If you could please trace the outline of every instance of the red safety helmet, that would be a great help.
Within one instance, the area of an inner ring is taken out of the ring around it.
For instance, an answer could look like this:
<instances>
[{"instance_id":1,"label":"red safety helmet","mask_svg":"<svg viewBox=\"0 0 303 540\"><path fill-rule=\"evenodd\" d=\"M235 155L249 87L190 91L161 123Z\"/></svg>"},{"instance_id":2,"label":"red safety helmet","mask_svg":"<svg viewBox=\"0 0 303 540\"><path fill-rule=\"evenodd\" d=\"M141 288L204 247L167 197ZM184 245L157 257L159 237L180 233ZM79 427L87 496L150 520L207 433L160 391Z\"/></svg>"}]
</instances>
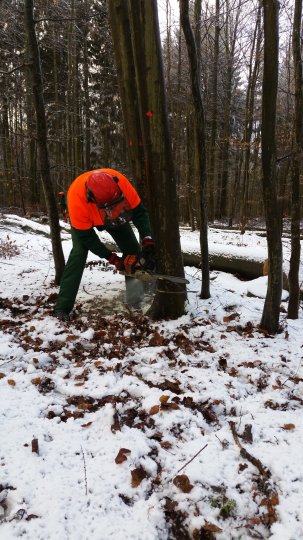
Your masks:
<instances>
[{"instance_id":1,"label":"red safety helmet","mask_svg":"<svg viewBox=\"0 0 303 540\"><path fill-rule=\"evenodd\" d=\"M123 195L118 185L118 179L114 179L114 177L109 174L105 172L99 171L94 171L88 178L86 182L87 201L96 203L98 207L102 208L103 207L110 206L119 202L123 197Z\"/></svg>"}]
</instances>

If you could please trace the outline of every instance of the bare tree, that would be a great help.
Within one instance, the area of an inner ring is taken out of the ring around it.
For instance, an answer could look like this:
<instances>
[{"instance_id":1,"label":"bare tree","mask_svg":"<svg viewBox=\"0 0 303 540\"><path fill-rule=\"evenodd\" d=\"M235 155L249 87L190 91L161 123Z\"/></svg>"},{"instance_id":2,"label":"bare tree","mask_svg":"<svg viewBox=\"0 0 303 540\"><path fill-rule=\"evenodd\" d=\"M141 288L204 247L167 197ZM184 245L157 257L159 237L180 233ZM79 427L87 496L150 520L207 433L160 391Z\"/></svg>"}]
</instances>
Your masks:
<instances>
[{"instance_id":1,"label":"bare tree","mask_svg":"<svg viewBox=\"0 0 303 540\"><path fill-rule=\"evenodd\" d=\"M291 222L291 253L289 277L289 294L288 317L294 320L298 318L300 295L299 273L300 259L300 159L303 149L303 80L301 51L302 29L302 0L295 0L295 5L293 23L293 31L292 42L294 69L295 89L295 95L294 150L292 166L292 175Z\"/></svg>"},{"instance_id":2,"label":"bare tree","mask_svg":"<svg viewBox=\"0 0 303 540\"><path fill-rule=\"evenodd\" d=\"M144 203L148 204L147 197L147 185L144 152L142 137L136 81L132 47L131 34L127 2L124 0L109 0L109 8L111 29L114 46L117 69L119 74L119 84L126 136L126 141L128 149L128 155L135 184Z\"/></svg>"},{"instance_id":3,"label":"bare tree","mask_svg":"<svg viewBox=\"0 0 303 540\"><path fill-rule=\"evenodd\" d=\"M154 235L157 247L159 272L183 277L184 273L179 234L176 185L174 174L170 136L168 125L165 89L157 5L156 0L129 0L127 5L132 44L132 56L135 69L136 91L138 98L131 106L138 105L145 161L144 165L147 184L149 206ZM157 290L149 314L154 319L165 317L177 318L184 313L186 295L185 286L162 281ZM126 12L121 9L115 11L117 18ZM119 0L109 0L113 4L112 9L119 4ZM121 75L127 84L127 78L122 71ZM123 55L124 61L129 61L124 51ZM119 61L117 65L119 71Z\"/></svg>"},{"instance_id":4,"label":"bare tree","mask_svg":"<svg viewBox=\"0 0 303 540\"><path fill-rule=\"evenodd\" d=\"M219 19L220 11L220 0L216 0L215 5L215 25L214 46L212 76L211 105L211 130L210 143L209 186L210 184L209 196L210 221L213 222L215 213L214 204L215 176L216 154L216 145L218 121L218 70L219 48L220 23Z\"/></svg>"},{"instance_id":5,"label":"bare tree","mask_svg":"<svg viewBox=\"0 0 303 540\"><path fill-rule=\"evenodd\" d=\"M200 241L202 264L202 279L201 298L210 298L209 262L208 241L208 228L206 190L207 184L206 161L205 121L204 114L204 108L200 86L200 77L199 62L195 39L191 26L189 18L189 0L180 0L180 15L182 27L185 37L188 51L191 79L192 93L194 105L195 117L194 122L195 132L196 155L198 163L198 173L200 184L200 219L201 223L200 230Z\"/></svg>"},{"instance_id":6,"label":"bare tree","mask_svg":"<svg viewBox=\"0 0 303 540\"><path fill-rule=\"evenodd\" d=\"M24 5L25 28L27 40L28 53L31 61L30 70L37 128L37 134L41 172L41 176L45 197L50 226L50 230L53 254L55 266L55 282L59 285L65 264L60 235L59 216L55 197L52 186L48 151L47 134L47 129L43 93L43 87L39 49L35 31L35 25L33 11L33 0L25 0Z\"/></svg>"},{"instance_id":7,"label":"bare tree","mask_svg":"<svg viewBox=\"0 0 303 540\"><path fill-rule=\"evenodd\" d=\"M147 173L140 117L135 67L129 22L128 29L117 26L118 33L108 31L108 6L115 5L115 10L129 10L128 0L77 0L48 2L34 0L37 36L43 80L51 179L54 189L66 189L72 178L83 170L109 164L132 175L143 200L147 204ZM227 213L231 225L239 219L244 224L248 218L265 217L259 182L261 167L260 136L261 75L263 71L263 30L257 15L259 6L263 6L262 0L190 0L189 9L198 54L203 60L200 67L202 95L205 113L209 220ZM0 73L2 88L0 99L0 206L39 211L46 211L37 154L38 143L33 105L28 62L25 55L22 0L1 0L0 5ZM184 35L170 20L170 0L163 0L161 6L166 9L167 21L163 44L163 56L166 67L168 118L172 136L174 165L181 221L200 230L198 163L195 148L195 115L191 98L190 70ZM294 102L291 18L282 15L295 2L280 2L280 45L279 86L277 100L276 152L278 156L278 200L283 199L283 217L291 210L292 155L298 154L294 146ZM121 65L118 78L113 61L112 35ZM128 97L120 99L124 90L129 92ZM121 43L128 39L128 51ZM130 118L122 122L122 102L124 116ZM121 19L114 15L114 25ZM123 80L129 76L128 84Z\"/></svg>"},{"instance_id":8,"label":"bare tree","mask_svg":"<svg viewBox=\"0 0 303 540\"><path fill-rule=\"evenodd\" d=\"M224 104L223 109L223 118L221 152L222 169L219 180L219 197L217 203L217 212L219 218L227 217L228 213L228 189L230 173L230 142L232 135L232 127L231 114L233 95L233 89L235 70L235 59L237 40L241 10L241 0L234 0L231 7L229 0L226 0L226 18L224 26L224 32L220 33L223 38L225 53L225 61L226 71L224 83L225 89L223 99Z\"/></svg>"},{"instance_id":9,"label":"bare tree","mask_svg":"<svg viewBox=\"0 0 303 540\"><path fill-rule=\"evenodd\" d=\"M241 206L240 213L240 222L243 228L245 226L248 216L248 198L250 179L251 145L254 121L254 112L256 88L260 68L261 56L262 33L261 22L261 5L260 3L257 13L256 21L253 35L249 65L247 90L246 97L243 142L244 165L243 166L243 185Z\"/></svg>"},{"instance_id":10,"label":"bare tree","mask_svg":"<svg viewBox=\"0 0 303 540\"><path fill-rule=\"evenodd\" d=\"M276 333L279 328L279 318L282 289L282 244L281 240L282 226L277 196L276 146L276 109L278 78L279 23L279 0L263 0L264 24L264 65L262 95L262 132L261 136L263 176L262 180L267 236L269 269L268 280L268 287L261 322L262 327L271 333Z\"/></svg>"}]
</instances>

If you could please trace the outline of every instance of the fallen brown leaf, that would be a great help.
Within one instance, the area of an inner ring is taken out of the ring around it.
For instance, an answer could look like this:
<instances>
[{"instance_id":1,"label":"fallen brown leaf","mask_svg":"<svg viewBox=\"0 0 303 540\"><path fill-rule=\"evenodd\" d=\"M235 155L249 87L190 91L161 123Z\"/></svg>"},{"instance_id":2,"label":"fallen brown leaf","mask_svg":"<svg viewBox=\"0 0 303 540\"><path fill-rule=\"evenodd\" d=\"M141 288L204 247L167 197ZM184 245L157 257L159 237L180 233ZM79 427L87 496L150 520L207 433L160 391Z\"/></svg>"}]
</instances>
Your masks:
<instances>
[{"instance_id":1,"label":"fallen brown leaf","mask_svg":"<svg viewBox=\"0 0 303 540\"><path fill-rule=\"evenodd\" d=\"M294 424L290 423L286 424L285 423L282 427L283 430L285 430L289 431L294 430L296 426Z\"/></svg>"},{"instance_id":2,"label":"fallen brown leaf","mask_svg":"<svg viewBox=\"0 0 303 540\"><path fill-rule=\"evenodd\" d=\"M252 369L261 365L263 363L259 360L255 360L257 361L252 361L244 362L240 364L239 363L239 367L243 367L250 368Z\"/></svg>"},{"instance_id":3,"label":"fallen brown leaf","mask_svg":"<svg viewBox=\"0 0 303 540\"><path fill-rule=\"evenodd\" d=\"M69 335L67 335L66 340L66 342L70 342L75 340L76 339L78 338L74 335L72 334Z\"/></svg>"},{"instance_id":4,"label":"fallen brown leaf","mask_svg":"<svg viewBox=\"0 0 303 540\"><path fill-rule=\"evenodd\" d=\"M152 407L151 408L149 412L150 417L151 416L156 414L159 413L160 407L159 405L155 405Z\"/></svg>"},{"instance_id":5,"label":"fallen brown leaf","mask_svg":"<svg viewBox=\"0 0 303 540\"><path fill-rule=\"evenodd\" d=\"M251 518L247 521L247 525L251 527L255 526L256 525L260 525L262 522L260 518L258 517L253 517Z\"/></svg>"},{"instance_id":6,"label":"fallen brown leaf","mask_svg":"<svg viewBox=\"0 0 303 540\"><path fill-rule=\"evenodd\" d=\"M208 345L205 349L205 351L209 352L210 353L215 353L216 351L216 350L212 345Z\"/></svg>"},{"instance_id":7,"label":"fallen brown leaf","mask_svg":"<svg viewBox=\"0 0 303 540\"><path fill-rule=\"evenodd\" d=\"M27 522L28 521L32 521L30 520L35 519L39 518L39 516L34 514L30 514L25 518Z\"/></svg>"},{"instance_id":8,"label":"fallen brown leaf","mask_svg":"<svg viewBox=\"0 0 303 540\"><path fill-rule=\"evenodd\" d=\"M35 385L39 385L41 383L42 379L39 377L37 377L33 379L32 378L31 383Z\"/></svg>"},{"instance_id":9,"label":"fallen brown leaf","mask_svg":"<svg viewBox=\"0 0 303 540\"><path fill-rule=\"evenodd\" d=\"M161 447L165 449L170 449L172 447L172 443L171 443L168 441L161 441L160 444Z\"/></svg>"},{"instance_id":10,"label":"fallen brown leaf","mask_svg":"<svg viewBox=\"0 0 303 540\"><path fill-rule=\"evenodd\" d=\"M152 346L160 346L164 344L166 339L157 332L156 331L149 341L149 345Z\"/></svg>"},{"instance_id":11,"label":"fallen brown leaf","mask_svg":"<svg viewBox=\"0 0 303 540\"><path fill-rule=\"evenodd\" d=\"M191 484L187 475L183 474L184 475L179 475L174 478L173 482L175 486L179 488L182 492L187 493L188 493L193 489L193 485Z\"/></svg>"},{"instance_id":12,"label":"fallen brown leaf","mask_svg":"<svg viewBox=\"0 0 303 540\"><path fill-rule=\"evenodd\" d=\"M163 402L161 406L161 410L175 410L179 409L179 407L177 403L173 402Z\"/></svg>"},{"instance_id":13,"label":"fallen brown leaf","mask_svg":"<svg viewBox=\"0 0 303 540\"><path fill-rule=\"evenodd\" d=\"M115 459L116 464L120 464L127 460L127 455L131 453L131 450L125 448L121 448L118 453Z\"/></svg>"},{"instance_id":14,"label":"fallen brown leaf","mask_svg":"<svg viewBox=\"0 0 303 540\"><path fill-rule=\"evenodd\" d=\"M81 427L85 428L90 426L92 423L92 421L91 421L89 422L88 422L84 424L81 425Z\"/></svg>"},{"instance_id":15,"label":"fallen brown leaf","mask_svg":"<svg viewBox=\"0 0 303 540\"><path fill-rule=\"evenodd\" d=\"M131 484L133 488L134 488L138 487L141 483L143 479L147 477L147 474L145 470L144 470L142 466L139 467L131 471L131 475L132 479Z\"/></svg>"},{"instance_id":16,"label":"fallen brown leaf","mask_svg":"<svg viewBox=\"0 0 303 540\"><path fill-rule=\"evenodd\" d=\"M194 539L200 540L200 538L211 538L209 539L216 538L213 536L208 534L217 532L218 533L222 532L223 529L222 529L213 523L208 522L210 521L205 521L204 525L202 526L200 530L196 529L195 530L193 535ZM195 531L197 531L196 537L195 535ZM207 533L207 536L204 534Z\"/></svg>"},{"instance_id":17,"label":"fallen brown leaf","mask_svg":"<svg viewBox=\"0 0 303 540\"><path fill-rule=\"evenodd\" d=\"M228 316L224 316L223 318L223 322L231 322L231 321L236 319L240 317L239 313L235 312L236 313L233 313Z\"/></svg>"},{"instance_id":18,"label":"fallen brown leaf","mask_svg":"<svg viewBox=\"0 0 303 540\"><path fill-rule=\"evenodd\" d=\"M160 383L162 384L158 386L164 391L168 390L178 395L185 392L179 388L181 383L179 380L172 381L165 379L164 383Z\"/></svg>"},{"instance_id":19,"label":"fallen brown leaf","mask_svg":"<svg viewBox=\"0 0 303 540\"><path fill-rule=\"evenodd\" d=\"M216 525L207 521L206 520L204 526L203 524L203 529L206 531L212 532L216 532L221 533L222 531L222 529Z\"/></svg>"}]
</instances>

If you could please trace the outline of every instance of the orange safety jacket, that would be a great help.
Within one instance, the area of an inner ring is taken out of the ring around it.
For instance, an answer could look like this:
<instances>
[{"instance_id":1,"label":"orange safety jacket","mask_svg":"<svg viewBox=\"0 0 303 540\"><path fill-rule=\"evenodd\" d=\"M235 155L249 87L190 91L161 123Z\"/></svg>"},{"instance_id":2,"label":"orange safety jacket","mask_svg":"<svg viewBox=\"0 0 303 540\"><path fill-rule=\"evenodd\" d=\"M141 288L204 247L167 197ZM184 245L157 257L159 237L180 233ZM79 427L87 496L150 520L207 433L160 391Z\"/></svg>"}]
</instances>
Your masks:
<instances>
[{"instance_id":1,"label":"orange safety jacket","mask_svg":"<svg viewBox=\"0 0 303 540\"><path fill-rule=\"evenodd\" d=\"M67 196L70 221L73 228L80 230L88 230L94 227L103 226L107 227L110 223L110 221L119 218L120 214L135 209L141 203L141 199L135 189L127 178L122 174L114 169L106 168L98 169L98 170L109 174L118 178L118 185L125 198L114 207L111 214L107 215L105 209L98 209L96 204L87 202L86 183L88 178L93 171L86 172L77 177L70 186Z\"/></svg>"}]
</instances>

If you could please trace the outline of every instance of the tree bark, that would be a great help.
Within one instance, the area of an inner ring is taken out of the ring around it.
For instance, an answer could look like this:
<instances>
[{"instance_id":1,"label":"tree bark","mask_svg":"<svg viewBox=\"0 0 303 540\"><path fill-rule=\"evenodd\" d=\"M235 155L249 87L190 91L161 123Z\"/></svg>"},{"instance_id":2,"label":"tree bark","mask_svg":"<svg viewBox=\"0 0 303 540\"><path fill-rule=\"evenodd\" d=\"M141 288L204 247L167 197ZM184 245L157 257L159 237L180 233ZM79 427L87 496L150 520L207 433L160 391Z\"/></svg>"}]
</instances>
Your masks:
<instances>
[{"instance_id":1,"label":"tree bark","mask_svg":"<svg viewBox=\"0 0 303 540\"><path fill-rule=\"evenodd\" d=\"M127 2L124 0L109 0L109 4L110 22L114 47L119 82L120 94L121 98L128 150L128 154L135 185L143 201L147 206L148 202L147 191L148 191L147 184L144 152L140 120L137 89L131 37L130 25Z\"/></svg>"},{"instance_id":2,"label":"tree bark","mask_svg":"<svg viewBox=\"0 0 303 540\"><path fill-rule=\"evenodd\" d=\"M248 219L248 198L250 179L251 149L251 140L252 140L255 104L255 93L259 70L260 68L260 54L262 38L261 21L261 4L258 9L256 23L254 31L249 67L248 84L246 97L245 116L243 143L244 165L243 170L243 182L242 197L240 213L240 222L244 228Z\"/></svg>"},{"instance_id":3,"label":"tree bark","mask_svg":"<svg viewBox=\"0 0 303 540\"><path fill-rule=\"evenodd\" d=\"M55 267L55 283L59 285L65 264L60 235L60 231L58 211L56 201L52 187L49 160L47 138L47 129L43 93L43 87L41 69L39 48L35 31L35 26L33 14L33 0L25 0L24 5L25 28L28 50L31 61L31 65L30 69L34 104L37 126L37 132L41 174L42 183L44 192L49 220L53 255Z\"/></svg>"},{"instance_id":4,"label":"tree bark","mask_svg":"<svg viewBox=\"0 0 303 540\"><path fill-rule=\"evenodd\" d=\"M88 172L91 168L90 158L91 150L91 117L90 104L89 81L89 67L88 44L89 25L86 21L83 33L83 76L84 98L84 126L85 130L84 137L84 167ZM87 0L86 0L84 5L87 12L89 8Z\"/></svg>"},{"instance_id":5,"label":"tree bark","mask_svg":"<svg viewBox=\"0 0 303 540\"><path fill-rule=\"evenodd\" d=\"M128 0L129 15L136 77L136 82L139 101L140 119L143 138L150 213L157 250L157 265L160 273L184 277L179 232L177 194L168 121L160 37L157 4L156 0ZM150 318L157 319L165 317L176 318L184 314L186 295L186 286L173 284L162 281L156 292L154 301L149 312Z\"/></svg>"},{"instance_id":6,"label":"tree bark","mask_svg":"<svg viewBox=\"0 0 303 540\"><path fill-rule=\"evenodd\" d=\"M9 206L13 204L14 195L13 176L13 152L11 139L10 135L9 118L9 108L8 104L9 102L7 94L7 90L4 77L2 83L3 98L2 98L1 133L2 144L3 166L5 175L6 193L7 195L5 203L3 200L4 206Z\"/></svg>"},{"instance_id":7,"label":"tree bark","mask_svg":"<svg viewBox=\"0 0 303 540\"><path fill-rule=\"evenodd\" d=\"M200 88L200 81L199 64L196 45L194 35L190 24L189 15L189 0L180 0L180 15L182 27L186 41L189 59L192 92L195 114L195 130L196 154L198 162L198 172L200 183L200 213L201 217L200 232L200 240L202 267L202 279L201 298L210 298L209 260L208 245L208 228L206 192L207 183L206 162L205 120L201 89Z\"/></svg>"},{"instance_id":8,"label":"tree bark","mask_svg":"<svg viewBox=\"0 0 303 540\"><path fill-rule=\"evenodd\" d=\"M216 0L215 17L214 53L212 73L212 82L211 105L211 125L210 148L210 157L209 174L208 176L210 181L209 198L210 220L212 222L214 221L215 213L215 189L216 183L215 179L216 161L216 154L217 156L216 147L217 132L218 106L218 70L219 48L220 26L219 18L220 12L220 0Z\"/></svg>"},{"instance_id":9,"label":"tree bark","mask_svg":"<svg viewBox=\"0 0 303 540\"><path fill-rule=\"evenodd\" d=\"M230 173L230 141L232 134L231 110L233 97L232 89L233 85L235 68L235 53L237 38L240 16L241 0L237 0L237 6L230 9L229 0L226 0L226 7L225 52L226 56L225 60L226 64L225 89L224 101L223 124L222 134L223 136L221 156L222 166L222 170L219 183L220 189L219 197L217 203L217 214L220 219L228 216L228 193Z\"/></svg>"},{"instance_id":10,"label":"tree bark","mask_svg":"<svg viewBox=\"0 0 303 540\"><path fill-rule=\"evenodd\" d=\"M275 0L263 0L264 16L264 64L262 94L262 131L261 136L262 158L262 167L263 175L262 180L267 236L269 268L268 281L268 287L261 322L261 326L270 333L276 333L279 328L279 318L282 289L282 244L281 239L282 227L278 203L277 194L276 149L276 110L278 75L279 14L279 2Z\"/></svg>"},{"instance_id":11,"label":"tree bark","mask_svg":"<svg viewBox=\"0 0 303 540\"><path fill-rule=\"evenodd\" d=\"M300 292L299 279L300 253L301 248L300 245L300 157L302 157L303 145L303 79L301 49L302 19L302 0L295 0L295 6L293 24L293 34L292 41L295 85L295 113L294 130L295 134L294 155L292 165L292 175L291 179L292 183L291 212L291 253L289 277L289 292L288 317L292 319L297 319L299 311Z\"/></svg>"}]
</instances>

